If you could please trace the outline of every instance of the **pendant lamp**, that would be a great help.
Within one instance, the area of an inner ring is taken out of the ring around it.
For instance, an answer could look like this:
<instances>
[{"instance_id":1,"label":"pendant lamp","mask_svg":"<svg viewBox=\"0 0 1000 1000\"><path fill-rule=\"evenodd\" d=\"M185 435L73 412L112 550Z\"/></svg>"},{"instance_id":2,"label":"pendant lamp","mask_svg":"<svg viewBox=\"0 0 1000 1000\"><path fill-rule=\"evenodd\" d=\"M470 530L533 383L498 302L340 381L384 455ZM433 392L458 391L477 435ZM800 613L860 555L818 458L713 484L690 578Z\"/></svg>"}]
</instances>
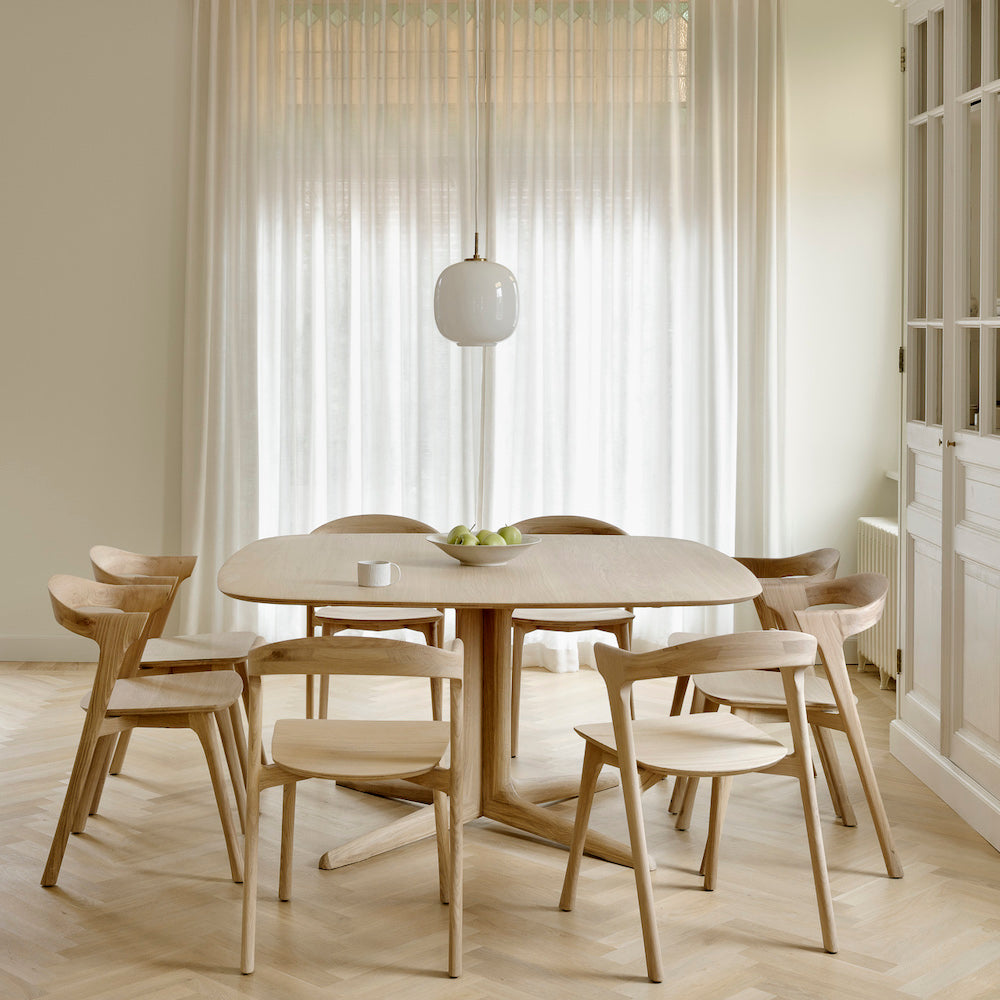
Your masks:
<instances>
[{"instance_id":1,"label":"pendant lamp","mask_svg":"<svg viewBox=\"0 0 1000 1000\"><path fill-rule=\"evenodd\" d=\"M475 173L474 192L475 236L473 257L446 267L437 278L434 296L434 309L436 324L444 337L462 346L472 347L493 345L509 337L513 332L518 320L518 291L516 279L509 269L498 263L489 261L479 254L479 226L480 70L480 8L477 0L475 14L475 53L477 64L475 87Z\"/></svg>"}]
</instances>

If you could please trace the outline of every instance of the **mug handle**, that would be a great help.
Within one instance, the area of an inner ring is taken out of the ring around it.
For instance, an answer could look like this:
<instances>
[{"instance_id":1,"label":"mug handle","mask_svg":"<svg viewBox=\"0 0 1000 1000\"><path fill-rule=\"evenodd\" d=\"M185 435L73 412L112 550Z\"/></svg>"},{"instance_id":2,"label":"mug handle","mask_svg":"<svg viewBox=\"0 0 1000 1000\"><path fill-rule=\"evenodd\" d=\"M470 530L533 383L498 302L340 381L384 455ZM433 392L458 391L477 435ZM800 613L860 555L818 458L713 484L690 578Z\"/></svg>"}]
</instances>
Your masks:
<instances>
[{"instance_id":1,"label":"mug handle","mask_svg":"<svg viewBox=\"0 0 1000 1000\"><path fill-rule=\"evenodd\" d=\"M397 582L401 579L401 570L399 566L394 563L390 563L390 585ZM395 579L392 578L392 573L394 569L396 574Z\"/></svg>"}]
</instances>

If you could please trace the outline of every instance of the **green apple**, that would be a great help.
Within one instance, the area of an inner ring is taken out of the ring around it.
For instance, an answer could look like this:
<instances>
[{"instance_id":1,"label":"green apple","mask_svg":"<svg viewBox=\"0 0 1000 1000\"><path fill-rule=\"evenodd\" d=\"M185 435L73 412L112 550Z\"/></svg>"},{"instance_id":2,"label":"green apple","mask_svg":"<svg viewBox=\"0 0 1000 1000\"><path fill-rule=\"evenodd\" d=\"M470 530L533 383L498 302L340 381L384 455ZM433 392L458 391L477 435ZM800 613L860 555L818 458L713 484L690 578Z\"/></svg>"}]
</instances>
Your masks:
<instances>
[{"instance_id":1,"label":"green apple","mask_svg":"<svg viewBox=\"0 0 1000 1000\"><path fill-rule=\"evenodd\" d=\"M505 545L507 544L503 537L497 532L488 532L480 540L480 544L485 545Z\"/></svg>"},{"instance_id":2,"label":"green apple","mask_svg":"<svg viewBox=\"0 0 1000 1000\"><path fill-rule=\"evenodd\" d=\"M470 532L466 532L465 534L460 536L454 544L465 545L467 546L480 544L476 536Z\"/></svg>"},{"instance_id":3,"label":"green apple","mask_svg":"<svg viewBox=\"0 0 1000 1000\"><path fill-rule=\"evenodd\" d=\"M470 529L462 523L452 528L448 534L447 539L447 544L456 544L459 538L466 534L471 534Z\"/></svg>"},{"instance_id":4,"label":"green apple","mask_svg":"<svg viewBox=\"0 0 1000 1000\"><path fill-rule=\"evenodd\" d=\"M511 545L522 544L522 533L516 526L510 525L505 525L499 529L498 533L504 540L506 544Z\"/></svg>"},{"instance_id":5,"label":"green apple","mask_svg":"<svg viewBox=\"0 0 1000 1000\"><path fill-rule=\"evenodd\" d=\"M480 544L483 544L485 539L487 535L495 534L489 529L484 528L475 534Z\"/></svg>"}]
</instances>

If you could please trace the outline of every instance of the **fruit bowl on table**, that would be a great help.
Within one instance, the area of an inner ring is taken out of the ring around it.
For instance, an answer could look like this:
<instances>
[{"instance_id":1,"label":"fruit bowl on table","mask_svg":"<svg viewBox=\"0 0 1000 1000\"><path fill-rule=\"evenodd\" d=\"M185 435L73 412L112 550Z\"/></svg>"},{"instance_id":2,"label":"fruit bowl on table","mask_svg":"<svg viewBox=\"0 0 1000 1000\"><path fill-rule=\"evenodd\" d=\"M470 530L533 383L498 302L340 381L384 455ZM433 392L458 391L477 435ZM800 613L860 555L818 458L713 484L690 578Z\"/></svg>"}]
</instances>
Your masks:
<instances>
[{"instance_id":1,"label":"fruit bowl on table","mask_svg":"<svg viewBox=\"0 0 1000 1000\"><path fill-rule=\"evenodd\" d=\"M447 541L448 534L439 533L426 536L427 540L431 542L448 555L465 565L474 565L488 566L505 564L541 540L540 536L532 535L523 535L520 544L486 545L482 544L472 545L452 544Z\"/></svg>"}]
</instances>

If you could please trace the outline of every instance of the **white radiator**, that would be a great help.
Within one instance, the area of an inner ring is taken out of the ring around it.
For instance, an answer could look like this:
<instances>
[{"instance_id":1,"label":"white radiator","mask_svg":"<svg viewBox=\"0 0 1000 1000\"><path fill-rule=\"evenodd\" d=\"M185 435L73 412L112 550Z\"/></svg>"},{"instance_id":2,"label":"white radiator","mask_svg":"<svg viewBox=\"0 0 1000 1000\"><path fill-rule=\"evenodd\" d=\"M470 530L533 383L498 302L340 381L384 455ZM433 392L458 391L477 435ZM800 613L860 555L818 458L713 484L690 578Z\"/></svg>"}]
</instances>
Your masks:
<instances>
[{"instance_id":1,"label":"white radiator","mask_svg":"<svg viewBox=\"0 0 1000 1000\"><path fill-rule=\"evenodd\" d=\"M857 562L858 572L878 572L889 579L889 589L882 617L877 624L857 637L858 666L860 670L868 663L874 663L879 668L881 689L888 688L890 680L894 681L896 670L896 651L898 647L897 609L898 579L898 523L894 520L877 517L861 517L858 522L858 547Z\"/></svg>"}]
</instances>

